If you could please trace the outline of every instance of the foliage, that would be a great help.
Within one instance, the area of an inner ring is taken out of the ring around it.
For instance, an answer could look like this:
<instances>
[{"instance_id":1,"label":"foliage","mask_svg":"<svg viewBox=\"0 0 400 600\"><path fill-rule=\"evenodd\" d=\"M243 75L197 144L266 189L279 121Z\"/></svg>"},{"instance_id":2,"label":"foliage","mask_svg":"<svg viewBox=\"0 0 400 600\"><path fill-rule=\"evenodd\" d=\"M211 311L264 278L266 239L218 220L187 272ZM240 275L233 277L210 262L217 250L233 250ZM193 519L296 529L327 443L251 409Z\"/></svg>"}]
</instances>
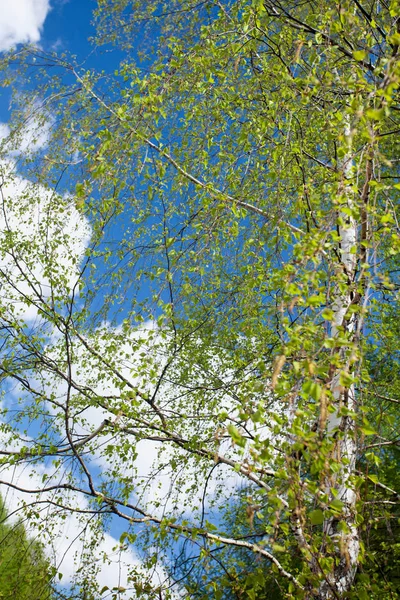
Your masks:
<instances>
[{"instance_id":1,"label":"foliage","mask_svg":"<svg viewBox=\"0 0 400 600\"><path fill-rule=\"evenodd\" d=\"M11 523L7 520L7 513L2 500L0 511L1 516L0 529L0 598L15 598L15 600L49 600L53 597L50 586L52 575L52 571L48 562L44 555L43 548L39 542L28 537L23 522Z\"/></svg>"},{"instance_id":2,"label":"foliage","mask_svg":"<svg viewBox=\"0 0 400 600\"><path fill-rule=\"evenodd\" d=\"M13 134L4 145L3 225L0 246L4 294L1 299L3 387L19 401L4 405L3 430L15 447L2 453L5 465L37 467L36 496L58 505L57 515L79 514L86 534L98 539L116 518L123 529L120 548L145 547L144 569L132 567L127 586L139 597L169 597L174 586L163 570L184 538L189 557L197 555L204 566L218 547L223 571L230 580L247 555L256 557L256 566L241 593L257 598L270 577L286 598L372 597L375 592L365 570L383 590L380 571L371 566L377 549L386 547L373 524L397 521L398 486L385 462L397 444L398 364L397 306L400 238L398 225L399 171L399 5L355 0L293 3L252 0L191 4L188 0L152 1L101 0L95 15L97 49L104 48L118 65L112 73L85 69L71 59L28 48L7 58L6 81L13 77L15 93ZM47 149L30 152L19 172L37 183L11 195L16 176L8 162L18 147L27 119L38 112L38 122L51 121L51 136ZM242 537L238 523L229 531L213 515L216 507L239 495L241 487L251 488L246 514L259 504L260 537ZM38 225L33 239L16 224L31 221ZM39 206L30 217L33 198ZM192 586L187 597L197 597Z\"/></svg>"}]
</instances>

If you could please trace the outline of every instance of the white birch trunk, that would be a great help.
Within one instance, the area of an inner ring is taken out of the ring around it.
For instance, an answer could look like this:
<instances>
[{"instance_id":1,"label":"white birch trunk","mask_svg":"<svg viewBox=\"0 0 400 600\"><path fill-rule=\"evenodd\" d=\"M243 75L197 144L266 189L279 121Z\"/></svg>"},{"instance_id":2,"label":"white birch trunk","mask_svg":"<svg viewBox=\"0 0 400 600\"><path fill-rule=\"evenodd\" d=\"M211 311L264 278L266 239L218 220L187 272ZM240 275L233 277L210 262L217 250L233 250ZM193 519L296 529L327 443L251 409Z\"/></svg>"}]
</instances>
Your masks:
<instances>
[{"instance_id":1,"label":"white birch trunk","mask_svg":"<svg viewBox=\"0 0 400 600\"><path fill-rule=\"evenodd\" d=\"M333 436L340 430L342 438L337 441L333 458L341 464L341 469L337 474L334 482L330 481L327 486L337 488L337 498L343 502L343 511L341 517L347 524L348 532L337 531L337 520L333 519L326 520L324 524L324 534L334 543L336 557L339 557L339 564L335 566L330 577L321 584L318 596L321 600L341 597L351 589L356 573L360 548L359 532L355 523L356 493L350 479L355 470L357 449L354 431L355 427L354 420L351 416L340 417L337 412L343 404L351 411L355 411L355 393L354 384L344 390L340 385L338 372L333 379L331 388L337 410L329 417L327 427L328 435ZM348 284L345 293L337 284L333 303L334 319L331 335L336 338L343 327L351 334L355 329L355 317L347 314L348 310L354 299L352 290L357 260L356 248L357 240L357 224L354 218L339 209L338 214L344 224L339 226L340 246L340 264ZM353 203L352 196L353 192L349 183L353 175L350 126L347 125L345 133L348 143L348 151L342 162L343 184L343 195L346 199L345 207L352 208ZM345 347L341 352L346 353Z\"/></svg>"}]
</instances>

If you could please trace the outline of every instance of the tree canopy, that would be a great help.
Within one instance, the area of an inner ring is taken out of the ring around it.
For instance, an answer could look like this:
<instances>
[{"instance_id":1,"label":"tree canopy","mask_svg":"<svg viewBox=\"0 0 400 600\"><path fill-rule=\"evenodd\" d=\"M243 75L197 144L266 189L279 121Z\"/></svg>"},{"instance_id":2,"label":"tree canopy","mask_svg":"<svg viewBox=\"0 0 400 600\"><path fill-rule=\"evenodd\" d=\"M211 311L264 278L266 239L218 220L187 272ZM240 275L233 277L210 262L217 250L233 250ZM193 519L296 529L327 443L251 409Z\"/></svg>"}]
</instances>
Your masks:
<instances>
[{"instance_id":1,"label":"tree canopy","mask_svg":"<svg viewBox=\"0 0 400 600\"><path fill-rule=\"evenodd\" d=\"M92 593L146 598L205 597L260 598L265 591L283 598L392 598L397 591L398 524L398 385L399 151L400 10L398 1L324 0L320 3L258 0L192 2L188 0L98 0L93 44L116 68L99 72L74 58L27 47L4 58L4 82L15 90L11 135L2 142L2 206L0 251L3 412L1 425L8 447L1 451L5 483L30 494L23 510L51 535L57 519L80 518L87 546L86 562L79 572L95 581L90 551L117 521L121 532L119 550L140 549L142 563L131 567L123 587L117 581ZM47 127L46 148L33 141L27 153L20 150L28 123L38 136ZM9 467L32 470L29 487L8 479ZM48 504L57 509L44 517L38 507ZM390 548L390 564L383 564L381 552Z\"/></svg>"}]
</instances>

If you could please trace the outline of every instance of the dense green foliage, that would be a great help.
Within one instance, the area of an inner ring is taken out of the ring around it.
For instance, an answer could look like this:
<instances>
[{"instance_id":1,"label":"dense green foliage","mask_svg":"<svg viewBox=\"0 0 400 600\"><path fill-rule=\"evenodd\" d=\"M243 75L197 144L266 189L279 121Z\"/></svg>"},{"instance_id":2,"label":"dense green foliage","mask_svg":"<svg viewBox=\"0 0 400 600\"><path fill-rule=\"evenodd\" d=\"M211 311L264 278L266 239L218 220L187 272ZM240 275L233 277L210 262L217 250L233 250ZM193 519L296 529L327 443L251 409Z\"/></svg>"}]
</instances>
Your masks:
<instances>
[{"instance_id":1,"label":"dense green foliage","mask_svg":"<svg viewBox=\"0 0 400 600\"><path fill-rule=\"evenodd\" d=\"M105 50L117 66L112 73L86 69L71 59L30 48L10 56L4 70L15 91L13 135L3 143L3 177L10 190L19 177L8 163L29 116L36 113L36 124L51 123L49 145L20 158L19 171L36 183L13 195L4 187L1 253L3 260L1 310L4 390L18 383L18 404L4 405L3 428L17 448L2 453L5 465L25 465L45 476L35 479L37 496L59 506L56 517L78 513L89 546L106 531L112 517L123 529L119 547L143 547L145 568L131 567L126 593L147 598L169 598L178 585L184 597L259 598L391 598L397 591L399 486L396 473L399 390L398 302L400 235L398 220L400 185L399 157L400 3L350 0L313 2L246 0L219 2L100 0L95 14L97 51ZM199 571L176 570L175 553L182 543L187 562L196 560ZM36 228L34 236L18 229L17 220ZM40 519L33 502L27 509L32 519ZM115 597L122 593L116 582L109 583Z\"/></svg>"},{"instance_id":2,"label":"dense green foliage","mask_svg":"<svg viewBox=\"0 0 400 600\"><path fill-rule=\"evenodd\" d=\"M52 577L52 571L43 551L41 544L27 535L26 530L22 522L13 523L7 520L7 513L1 501L0 515L0 598L7 600L49 600L53 597L50 585Z\"/></svg>"}]
</instances>

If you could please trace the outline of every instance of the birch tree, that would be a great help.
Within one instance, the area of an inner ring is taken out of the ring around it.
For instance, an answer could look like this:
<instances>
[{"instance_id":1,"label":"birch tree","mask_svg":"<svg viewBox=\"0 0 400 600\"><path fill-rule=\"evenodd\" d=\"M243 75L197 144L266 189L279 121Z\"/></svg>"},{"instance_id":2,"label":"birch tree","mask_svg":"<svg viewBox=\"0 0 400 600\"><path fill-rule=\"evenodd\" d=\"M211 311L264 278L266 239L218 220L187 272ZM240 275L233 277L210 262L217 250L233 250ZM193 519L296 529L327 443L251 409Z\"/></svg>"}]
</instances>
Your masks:
<instances>
[{"instance_id":1,"label":"birch tree","mask_svg":"<svg viewBox=\"0 0 400 600\"><path fill-rule=\"evenodd\" d=\"M55 503L58 515L80 514L85 533L91 524L95 537L106 531L108 518L121 522L120 548L141 547L147 572L132 568L126 594L167 599L177 587L184 597L197 597L189 576L174 579L174 565L182 554L208 569L218 563L237 598L254 598L270 576L284 598L392 598L393 584L368 570L370 529L395 521L399 494L378 466L398 443L397 339L394 320L398 302L398 156L399 14L399 3L325 2L319 4L258 1L190 3L185 0L138 2L101 0L95 15L97 49L115 50L120 65L112 74L83 68L70 59L32 49L10 56L7 77L13 76L16 93L13 132L3 149L6 156L17 142L29 103L19 80L19 72L36 82L42 114L53 115L49 147L28 157L22 171L46 190L57 184L57 195L38 230L49 233L31 245L10 224L9 211L25 214L35 191L30 187L18 204L3 198L2 277L9 294L2 299L4 390L16 385L20 404L12 423L5 408L3 431L16 447L2 451L4 466L26 464L46 471L43 483L28 488L4 478L3 482L31 495L24 509L41 521L35 503ZM77 211L91 227L86 252L75 253L57 206L69 217ZM230 535L217 514L247 490L243 519L250 533ZM243 584L234 560L247 552L256 560L253 577ZM223 598L218 581L209 581L208 597ZM36 326L19 310L14 305L34 307ZM393 379L383 372L384 362L393 366Z\"/></svg>"}]
</instances>

